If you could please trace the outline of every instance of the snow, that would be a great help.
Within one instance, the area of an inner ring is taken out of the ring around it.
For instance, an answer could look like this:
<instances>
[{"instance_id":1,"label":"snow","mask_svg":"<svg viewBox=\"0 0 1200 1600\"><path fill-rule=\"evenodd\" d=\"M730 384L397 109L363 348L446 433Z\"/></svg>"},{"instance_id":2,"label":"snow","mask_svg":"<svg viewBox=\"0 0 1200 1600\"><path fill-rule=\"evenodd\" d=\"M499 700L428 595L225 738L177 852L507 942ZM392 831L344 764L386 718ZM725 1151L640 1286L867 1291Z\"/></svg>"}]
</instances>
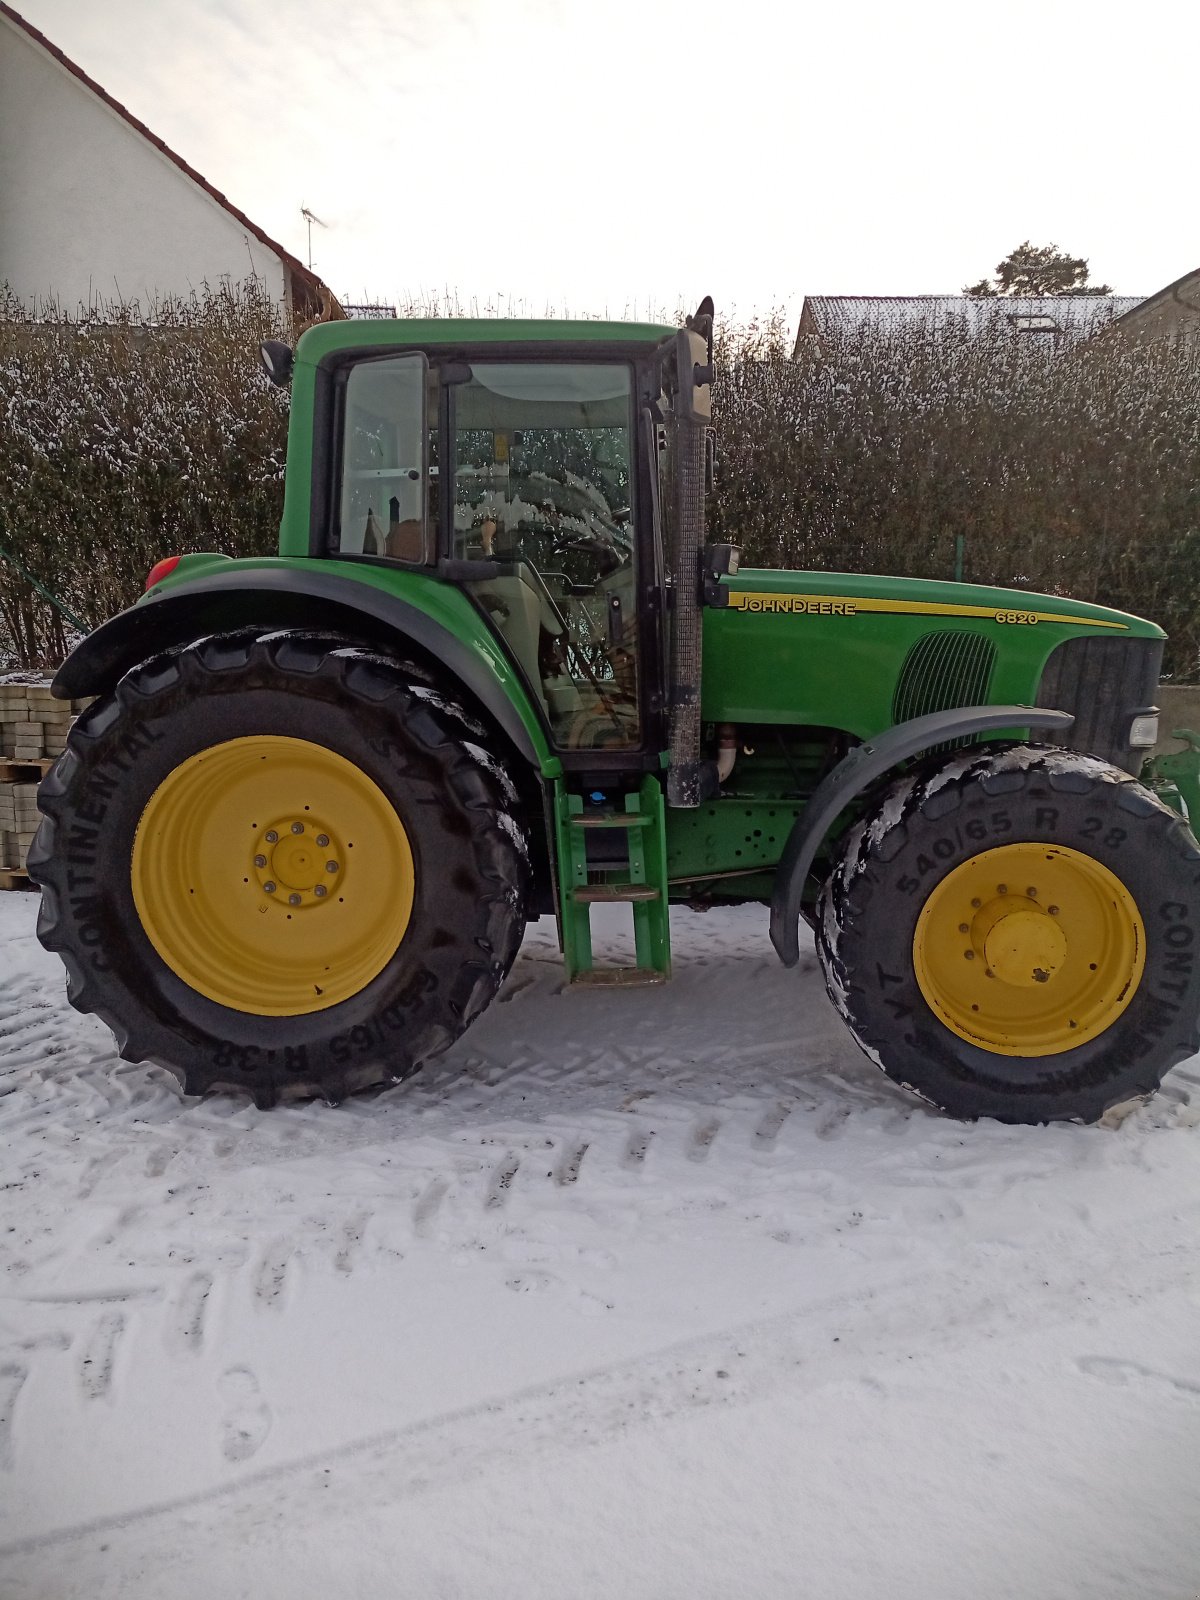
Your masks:
<instances>
[{"instance_id":1,"label":"snow","mask_svg":"<svg viewBox=\"0 0 1200 1600\"><path fill-rule=\"evenodd\" d=\"M1199 1284L1194 1260L1200 1205L1200 1060L1176 1069L1156 1100L1103 1128L953 1123L893 1087L852 1045L807 952L798 976L775 962L761 907L675 919L675 980L664 989L564 991L552 924L535 924L499 1000L454 1050L405 1085L340 1105L258 1110L232 1098L184 1103L160 1070L117 1062L105 1028L66 1006L58 963L35 944L33 896L0 894L0 1594L7 1600L195 1600L352 1595L368 1600L771 1597L870 1600L1184 1600L1198 1588ZM612 958L620 913L598 918L600 958Z\"/></svg>"}]
</instances>

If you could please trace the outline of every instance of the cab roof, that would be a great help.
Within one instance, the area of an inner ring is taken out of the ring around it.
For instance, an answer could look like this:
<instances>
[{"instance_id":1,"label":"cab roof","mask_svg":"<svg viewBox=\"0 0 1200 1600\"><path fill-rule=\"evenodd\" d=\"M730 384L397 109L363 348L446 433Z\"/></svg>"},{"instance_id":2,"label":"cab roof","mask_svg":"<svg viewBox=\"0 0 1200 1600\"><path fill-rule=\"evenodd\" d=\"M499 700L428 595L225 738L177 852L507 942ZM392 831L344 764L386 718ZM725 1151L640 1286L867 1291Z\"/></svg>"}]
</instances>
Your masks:
<instances>
[{"instance_id":1,"label":"cab roof","mask_svg":"<svg viewBox=\"0 0 1200 1600\"><path fill-rule=\"evenodd\" d=\"M296 349L296 362L315 363L338 351L394 345L412 348L498 344L558 345L587 343L655 346L678 331L675 327L657 324L590 320L478 319L439 318L435 319L384 319L342 320L317 324L302 334Z\"/></svg>"}]
</instances>

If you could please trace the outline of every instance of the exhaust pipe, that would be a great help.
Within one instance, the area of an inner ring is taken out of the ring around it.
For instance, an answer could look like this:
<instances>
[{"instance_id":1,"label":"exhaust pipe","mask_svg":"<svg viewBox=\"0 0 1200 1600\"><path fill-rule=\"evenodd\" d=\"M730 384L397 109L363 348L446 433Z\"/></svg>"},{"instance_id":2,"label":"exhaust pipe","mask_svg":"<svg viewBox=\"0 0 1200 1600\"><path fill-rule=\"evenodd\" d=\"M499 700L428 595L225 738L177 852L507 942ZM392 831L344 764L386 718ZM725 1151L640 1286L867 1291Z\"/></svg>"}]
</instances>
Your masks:
<instances>
[{"instance_id":1,"label":"exhaust pipe","mask_svg":"<svg viewBox=\"0 0 1200 1600\"><path fill-rule=\"evenodd\" d=\"M713 301L708 296L676 337L677 390L675 403L676 501L669 740L669 764L666 793L667 804L675 808L696 808L717 789L716 764L700 759L700 694L702 634L701 554L705 543L705 500L707 484L707 436L711 421Z\"/></svg>"}]
</instances>

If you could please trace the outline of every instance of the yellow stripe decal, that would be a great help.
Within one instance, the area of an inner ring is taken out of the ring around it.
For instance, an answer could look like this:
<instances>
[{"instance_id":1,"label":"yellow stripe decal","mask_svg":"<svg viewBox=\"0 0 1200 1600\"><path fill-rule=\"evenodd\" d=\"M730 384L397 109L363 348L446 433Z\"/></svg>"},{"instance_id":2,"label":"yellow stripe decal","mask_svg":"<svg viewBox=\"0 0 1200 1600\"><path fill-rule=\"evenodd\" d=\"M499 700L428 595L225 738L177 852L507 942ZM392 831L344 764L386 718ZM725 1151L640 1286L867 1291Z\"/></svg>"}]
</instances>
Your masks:
<instances>
[{"instance_id":1,"label":"yellow stripe decal","mask_svg":"<svg viewBox=\"0 0 1200 1600\"><path fill-rule=\"evenodd\" d=\"M1011 608L865 597L730 590L729 608L753 613L800 613L846 617L864 613L973 618L1008 625L1028 625L1048 623L1128 631L1128 624L1094 617Z\"/></svg>"}]
</instances>

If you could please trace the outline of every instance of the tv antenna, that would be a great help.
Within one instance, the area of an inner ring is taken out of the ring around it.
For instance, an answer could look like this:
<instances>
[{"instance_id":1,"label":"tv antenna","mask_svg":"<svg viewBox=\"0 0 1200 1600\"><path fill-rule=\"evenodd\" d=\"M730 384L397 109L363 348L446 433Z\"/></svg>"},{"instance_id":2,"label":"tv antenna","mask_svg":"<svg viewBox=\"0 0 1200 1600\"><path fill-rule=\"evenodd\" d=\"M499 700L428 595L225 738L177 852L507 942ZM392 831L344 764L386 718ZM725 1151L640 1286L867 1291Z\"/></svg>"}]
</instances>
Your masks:
<instances>
[{"instance_id":1,"label":"tv antenna","mask_svg":"<svg viewBox=\"0 0 1200 1600\"><path fill-rule=\"evenodd\" d=\"M315 222L320 228L328 228L328 224L324 223L308 206L302 206L301 213L307 223L307 265L310 271L313 267L312 248L312 226Z\"/></svg>"}]
</instances>

